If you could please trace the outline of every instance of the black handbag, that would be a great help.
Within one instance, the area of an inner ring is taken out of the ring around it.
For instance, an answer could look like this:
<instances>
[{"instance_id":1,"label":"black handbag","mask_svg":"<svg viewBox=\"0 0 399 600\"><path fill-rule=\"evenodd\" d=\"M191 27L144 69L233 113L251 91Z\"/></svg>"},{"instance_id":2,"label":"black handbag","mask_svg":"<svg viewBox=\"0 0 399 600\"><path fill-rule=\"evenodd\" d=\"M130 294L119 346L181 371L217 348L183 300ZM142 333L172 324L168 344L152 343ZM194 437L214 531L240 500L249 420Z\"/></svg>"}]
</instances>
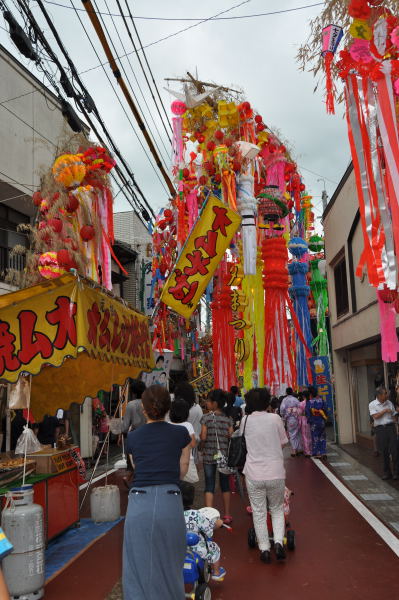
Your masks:
<instances>
[{"instance_id":1,"label":"black handbag","mask_svg":"<svg viewBox=\"0 0 399 600\"><path fill-rule=\"evenodd\" d=\"M229 447L228 452L228 466L232 468L238 469L242 469L245 464L247 453L247 449L245 437L245 432L246 426L249 416L247 416L245 422L243 432L241 435L239 430L234 433L230 439Z\"/></svg>"}]
</instances>

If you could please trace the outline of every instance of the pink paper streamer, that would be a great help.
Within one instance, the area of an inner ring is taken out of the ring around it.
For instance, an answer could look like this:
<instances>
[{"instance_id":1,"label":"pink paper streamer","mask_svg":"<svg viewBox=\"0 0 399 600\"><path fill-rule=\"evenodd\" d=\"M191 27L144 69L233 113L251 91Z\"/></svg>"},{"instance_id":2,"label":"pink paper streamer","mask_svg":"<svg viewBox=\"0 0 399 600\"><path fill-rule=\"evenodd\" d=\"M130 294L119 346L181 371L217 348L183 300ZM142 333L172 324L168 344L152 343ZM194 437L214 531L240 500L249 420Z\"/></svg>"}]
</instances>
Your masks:
<instances>
[{"instance_id":1,"label":"pink paper streamer","mask_svg":"<svg viewBox=\"0 0 399 600\"><path fill-rule=\"evenodd\" d=\"M173 129L173 165L179 165L183 160L183 140L182 127L183 119L180 117L175 117L172 119Z\"/></svg>"},{"instance_id":2,"label":"pink paper streamer","mask_svg":"<svg viewBox=\"0 0 399 600\"><path fill-rule=\"evenodd\" d=\"M393 303L389 304L382 301L377 290L377 296L380 314L381 344L381 348L382 360L385 362L397 362L397 355L399 351L399 344L396 329L396 312L394 308Z\"/></svg>"},{"instance_id":3,"label":"pink paper streamer","mask_svg":"<svg viewBox=\"0 0 399 600\"><path fill-rule=\"evenodd\" d=\"M191 230L198 216L198 209L197 192L196 188L187 195L186 200L188 210L188 214L189 230Z\"/></svg>"}]
</instances>

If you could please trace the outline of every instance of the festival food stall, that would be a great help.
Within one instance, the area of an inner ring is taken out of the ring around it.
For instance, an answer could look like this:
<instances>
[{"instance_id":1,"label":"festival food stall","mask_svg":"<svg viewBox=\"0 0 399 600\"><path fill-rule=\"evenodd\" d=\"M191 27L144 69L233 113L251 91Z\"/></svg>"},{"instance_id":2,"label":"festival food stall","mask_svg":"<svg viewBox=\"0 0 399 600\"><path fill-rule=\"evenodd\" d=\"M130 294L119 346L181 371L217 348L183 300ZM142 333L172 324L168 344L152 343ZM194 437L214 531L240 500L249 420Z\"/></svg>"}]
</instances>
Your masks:
<instances>
[{"instance_id":1,"label":"festival food stall","mask_svg":"<svg viewBox=\"0 0 399 600\"><path fill-rule=\"evenodd\" d=\"M75 275L64 275L58 278L0 297L1 318L0 379L12 383L17 382L20 376L32 376L30 400L30 410L37 422L45 415L54 415L59 408L67 409L72 402L82 403L86 396L95 397L99 390L109 391L114 383L122 385L128 377L137 377L141 371L151 370L154 366L147 317L129 308L119 299L90 280ZM34 485L34 500L44 508L47 539L51 538L79 520L78 494L80 478L76 447L60 449L47 448L29 456L29 461L36 461L36 472L24 481ZM1 487L0 494L4 494L7 487Z\"/></svg>"}]
</instances>

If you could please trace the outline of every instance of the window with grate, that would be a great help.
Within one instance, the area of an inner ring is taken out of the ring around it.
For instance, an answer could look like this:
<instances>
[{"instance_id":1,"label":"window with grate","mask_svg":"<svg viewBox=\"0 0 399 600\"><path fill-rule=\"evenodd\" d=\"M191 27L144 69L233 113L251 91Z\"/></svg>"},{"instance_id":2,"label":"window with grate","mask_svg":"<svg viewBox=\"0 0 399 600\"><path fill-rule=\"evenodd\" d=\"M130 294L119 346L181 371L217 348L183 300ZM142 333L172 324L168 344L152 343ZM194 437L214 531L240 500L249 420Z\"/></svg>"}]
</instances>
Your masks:
<instances>
[{"instance_id":1,"label":"window with grate","mask_svg":"<svg viewBox=\"0 0 399 600\"><path fill-rule=\"evenodd\" d=\"M348 284L347 278L346 263L345 257L344 255L334 267L334 276L335 288L336 306L337 318L338 318L348 313L349 309Z\"/></svg>"}]
</instances>

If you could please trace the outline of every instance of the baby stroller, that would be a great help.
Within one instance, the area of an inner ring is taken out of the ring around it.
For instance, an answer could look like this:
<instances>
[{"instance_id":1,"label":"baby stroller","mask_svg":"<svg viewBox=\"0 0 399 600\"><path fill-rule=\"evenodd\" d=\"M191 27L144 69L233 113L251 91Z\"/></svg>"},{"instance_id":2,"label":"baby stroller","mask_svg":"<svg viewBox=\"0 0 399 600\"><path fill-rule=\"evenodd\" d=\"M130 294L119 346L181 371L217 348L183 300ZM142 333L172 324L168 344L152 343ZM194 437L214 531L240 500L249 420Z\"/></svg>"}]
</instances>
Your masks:
<instances>
[{"instance_id":1,"label":"baby stroller","mask_svg":"<svg viewBox=\"0 0 399 600\"><path fill-rule=\"evenodd\" d=\"M198 534L191 532L186 534L187 550L183 571L185 585L189 585L192 586L191 592L185 594L185 597L194 600L211 600L211 591L208 585L211 575L211 566L208 561L201 558L199 554L191 549L201 540Z\"/></svg>"},{"instance_id":2,"label":"baby stroller","mask_svg":"<svg viewBox=\"0 0 399 600\"><path fill-rule=\"evenodd\" d=\"M293 492L286 487L284 494L284 505L285 527L285 536L283 542L287 549L293 551L295 548L295 531L290 526L288 519L290 512L290 499L293 494ZM251 526L248 531L248 546L254 549L257 545L257 540L254 526ZM267 524L271 546L274 543L271 516L268 511L267 518ZM250 506L246 508L249 514L252 514L252 510Z\"/></svg>"}]
</instances>

